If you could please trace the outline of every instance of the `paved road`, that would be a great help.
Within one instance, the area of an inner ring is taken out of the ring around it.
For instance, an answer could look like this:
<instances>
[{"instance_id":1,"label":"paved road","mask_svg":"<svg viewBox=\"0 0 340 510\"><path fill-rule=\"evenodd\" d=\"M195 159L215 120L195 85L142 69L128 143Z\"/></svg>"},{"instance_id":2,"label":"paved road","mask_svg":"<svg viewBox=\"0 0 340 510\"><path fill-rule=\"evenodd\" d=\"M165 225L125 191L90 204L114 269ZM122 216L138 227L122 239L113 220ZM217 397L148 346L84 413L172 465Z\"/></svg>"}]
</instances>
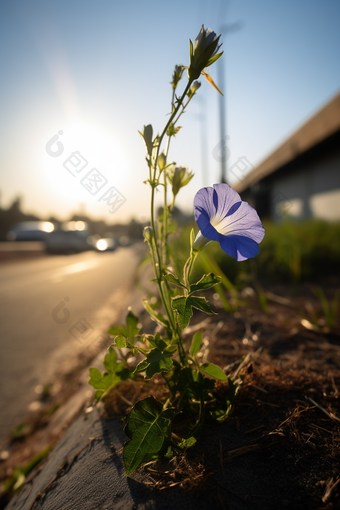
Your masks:
<instances>
[{"instance_id":1,"label":"paved road","mask_svg":"<svg viewBox=\"0 0 340 510\"><path fill-rule=\"evenodd\" d=\"M27 411L31 402L37 399L35 389L38 384L46 383L61 367L65 370L72 364L79 352L105 332L112 322L120 318L122 311L131 304L131 290L141 253L141 245L128 248L120 248L112 253L101 253L89 252L68 256L56 256L22 262L5 263L0 266L0 449L8 431L18 424Z\"/></svg>"}]
</instances>

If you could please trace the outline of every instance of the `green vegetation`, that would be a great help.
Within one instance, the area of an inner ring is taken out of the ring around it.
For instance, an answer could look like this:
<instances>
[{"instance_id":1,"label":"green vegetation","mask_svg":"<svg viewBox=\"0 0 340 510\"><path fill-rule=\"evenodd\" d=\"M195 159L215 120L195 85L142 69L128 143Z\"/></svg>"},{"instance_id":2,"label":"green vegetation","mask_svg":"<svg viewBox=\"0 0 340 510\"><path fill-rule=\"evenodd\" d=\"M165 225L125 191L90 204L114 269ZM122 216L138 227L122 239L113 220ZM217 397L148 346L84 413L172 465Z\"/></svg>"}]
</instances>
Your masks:
<instances>
[{"instance_id":1,"label":"green vegetation","mask_svg":"<svg viewBox=\"0 0 340 510\"><path fill-rule=\"evenodd\" d=\"M258 278L264 281L285 282L294 282L310 280L318 280L320 277L340 273L340 223L329 223L317 220L311 220L303 222L295 222L273 223L268 221L264 222L266 234L260 245L260 251L256 259L249 259L241 263L237 262L234 258L228 256L222 251L217 243L212 243L204 250L204 254L217 263L233 284L243 283ZM171 237L171 253L175 270L182 266L189 248L188 234L194 223L184 227L184 235ZM201 257L202 253L197 259L193 273L193 278L199 278L206 270L206 262L205 257ZM220 273L214 268L215 275ZM197 225L194 230L197 232Z\"/></svg>"}]
</instances>

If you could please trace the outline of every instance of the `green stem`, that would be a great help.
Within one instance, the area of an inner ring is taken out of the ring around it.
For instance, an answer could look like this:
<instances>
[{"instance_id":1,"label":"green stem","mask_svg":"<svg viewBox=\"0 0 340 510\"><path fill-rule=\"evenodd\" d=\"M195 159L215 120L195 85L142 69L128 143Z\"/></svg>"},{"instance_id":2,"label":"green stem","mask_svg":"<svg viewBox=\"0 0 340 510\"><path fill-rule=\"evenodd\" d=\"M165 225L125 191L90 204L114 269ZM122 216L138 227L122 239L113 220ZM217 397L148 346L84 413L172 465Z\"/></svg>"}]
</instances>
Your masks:
<instances>
[{"instance_id":1,"label":"green stem","mask_svg":"<svg viewBox=\"0 0 340 510\"><path fill-rule=\"evenodd\" d=\"M196 251L192 251L184 267L183 274L184 282L184 284L189 290L190 286L190 277L198 252Z\"/></svg>"},{"instance_id":2,"label":"green stem","mask_svg":"<svg viewBox=\"0 0 340 510\"><path fill-rule=\"evenodd\" d=\"M155 186L157 167L157 161L162 140L167 130L180 108L192 83L190 79L179 101L177 106L172 113L169 120L160 136L154 160L154 168L151 185L152 186L151 201L151 224L153 232L154 242L154 246L156 257L154 257L154 269L164 310L168 317L172 331L175 336L179 336L177 330L177 326L175 317L171 307L169 296L165 297L161 283L162 279L163 261L160 253L155 221L154 201L155 195Z\"/></svg>"},{"instance_id":3,"label":"green stem","mask_svg":"<svg viewBox=\"0 0 340 510\"><path fill-rule=\"evenodd\" d=\"M184 99L190 87L193 82L193 80L189 80L181 98L179 101L177 106L172 113L172 114L162 133L160 137L160 145L161 143L163 138L166 133L167 130L182 105Z\"/></svg>"}]
</instances>

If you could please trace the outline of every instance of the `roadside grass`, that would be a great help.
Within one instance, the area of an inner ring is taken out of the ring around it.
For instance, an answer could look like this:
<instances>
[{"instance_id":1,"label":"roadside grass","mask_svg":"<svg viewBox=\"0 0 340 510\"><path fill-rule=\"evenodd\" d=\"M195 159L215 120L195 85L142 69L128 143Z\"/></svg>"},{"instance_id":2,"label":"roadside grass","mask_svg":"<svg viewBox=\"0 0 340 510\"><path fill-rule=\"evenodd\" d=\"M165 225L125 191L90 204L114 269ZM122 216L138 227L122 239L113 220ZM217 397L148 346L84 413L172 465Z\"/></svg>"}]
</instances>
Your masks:
<instances>
[{"instance_id":1,"label":"roadside grass","mask_svg":"<svg viewBox=\"0 0 340 510\"><path fill-rule=\"evenodd\" d=\"M311 220L302 222L289 222L275 223L264 221L264 227L267 233L260 245L260 251L258 257L240 263L229 257L223 252L217 243L212 242L203 250L205 257L198 257L194 270L193 278L197 278L205 272L207 264L207 257L217 264L233 285L242 286L255 281L286 282L297 283L303 281L312 280L316 281L329 275L340 274L340 223L329 223L318 220ZM174 267L176 271L186 259L189 249L189 234L192 227L198 232L197 226L194 222L182 228L182 235L174 234L170 241L170 248Z\"/></svg>"}]
</instances>

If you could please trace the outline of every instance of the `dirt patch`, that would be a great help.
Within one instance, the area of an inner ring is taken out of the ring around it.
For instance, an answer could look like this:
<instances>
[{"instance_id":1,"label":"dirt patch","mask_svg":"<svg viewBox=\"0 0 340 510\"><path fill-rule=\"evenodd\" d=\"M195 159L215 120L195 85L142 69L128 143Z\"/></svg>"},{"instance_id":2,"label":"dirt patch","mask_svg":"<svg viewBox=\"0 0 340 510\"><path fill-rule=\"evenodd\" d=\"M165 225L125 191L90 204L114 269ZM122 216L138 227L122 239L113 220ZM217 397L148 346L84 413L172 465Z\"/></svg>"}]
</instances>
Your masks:
<instances>
[{"instance_id":1,"label":"dirt patch","mask_svg":"<svg viewBox=\"0 0 340 510\"><path fill-rule=\"evenodd\" d=\"M304 286L291 292L287 286L266 288L267 304L261 306L255 294L251 292L230 296L236 302L233 314L221 309L218 295L211 293L209 300L219 312L218 316L207 316L196 312L184 338L189 344L196 329L203 331L204 346L200 354L202 360L207 359L231 371L238 367L241 360L250 353L257 353L239 392L230 418L222 423L206 422L200 441L183 456L177 457L169 462L160 461L146 465L132 475L131 482L154 491L161 490L163 494L172 493L190 494L193 502L211 501L211 505L204 508L259 509L274 509L278 508L334 510L340 507L340 399L340 339L338 318L326 334L322 306L308 286ZM138 379L132 383L123 383L114 390L105 402L104 419L125 415L136 401L150 394L160 400L166 397L164 382L158 376L146 383ZM146 315L142 320L144 330L150 333L155 323L150 324ZM325 292L330 301L334 298L335 286L329 285ZM303 325L304 320L317 329L310 329ZM76 379L70 378L75 385Z\"/></svg>"}]
</instances>

